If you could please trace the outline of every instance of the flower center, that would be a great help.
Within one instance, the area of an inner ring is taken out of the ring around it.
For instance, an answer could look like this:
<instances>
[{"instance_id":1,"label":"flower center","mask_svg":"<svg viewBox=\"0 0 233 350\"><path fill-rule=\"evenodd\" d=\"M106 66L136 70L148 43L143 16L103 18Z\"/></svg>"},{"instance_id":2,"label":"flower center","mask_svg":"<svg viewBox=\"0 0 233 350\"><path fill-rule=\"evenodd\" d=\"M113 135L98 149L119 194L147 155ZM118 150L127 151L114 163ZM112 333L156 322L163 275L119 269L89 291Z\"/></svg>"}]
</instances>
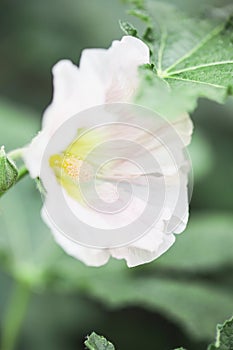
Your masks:
<instances>
[{"instance_id":1,"label":"flower center","mask_svg":"<svg viewBox=\"0 0 233 350\"><path fill-rule=\"evenodd\" d=\"M68 157L66 156L63 162L62 163L62 167L69 176L75 180L78 179L80 173L80 169L83 163L83 160L82 160L78 157L72 155Z\"/></svg>"},{"instance_id":2,"label":"flower center","mask_svg":"<svg viewBox=\"0 0 233 350\"><path fill-rule=\"evenodd\" d=\"M79 128L77 133L78 137L73 141L70 144L63 152L56 154L52 155L49 160L49 164L53 171L58 183L62 186L71 197L82 203L82 194L81 183L86 183L92 181L94 174L94 167L89 159L88 155L104 138L103 132L94 129L88 132L83 128Z\"/></svg>"},{"instance_id":3,"label":"flower center","mask_svg":"<svg viewBox=\"0 0 233 350\"><path fill-rule=\"evenodd\" d=\"M60 155L54 155L50 157L50 165L54 171L58 179L63 180L62 182L64 185L64 181L67 176L73 181L76 183L80 181L81 182L86 182L90 181L93 177L93 167L79 156L74 155L69 153L65 153L64 156Z\"/></svg>"}]
</instances>

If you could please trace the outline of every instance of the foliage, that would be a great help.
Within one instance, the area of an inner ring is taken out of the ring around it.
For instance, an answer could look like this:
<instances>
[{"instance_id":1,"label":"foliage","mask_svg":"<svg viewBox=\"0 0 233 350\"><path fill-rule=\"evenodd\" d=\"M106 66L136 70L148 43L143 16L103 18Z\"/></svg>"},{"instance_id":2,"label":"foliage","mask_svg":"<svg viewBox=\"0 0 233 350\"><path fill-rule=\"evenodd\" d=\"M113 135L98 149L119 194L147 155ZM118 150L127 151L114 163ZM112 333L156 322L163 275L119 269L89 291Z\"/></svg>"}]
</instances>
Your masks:
<instances>
[{"instance_id":1,"label":"foliage","mask_svg":"<svg viewBox=\"0 0 233 350\"><path fill-rule=\"evenodd\" d=\"M231 350L233 347L233 318L232 318L228 320L222 325L218 325L217 328L217 333L216 340L215 344L209 346L208 350Z\"/></svg>"},{"instance_id":2,"label":"foliage","mask_svg":"<svg viewBox=\"0 0 233 350\"><path fill-rule=\"evenodd\" d=\"M233 310L232 281L233 262L232 257L232 214L222 209L232 209L232 198L230 190L232 175L231 156L229 150L232 144L232 109L229 103L229 119L224 110L219 110L217 104L213 104L211 113L204 103L204 108L196 112L196 131L190 151L194 166L195 181L201 186L195 188L189 227L166 254L153 263L129 270L121 261L110 261L108 265L98 269L87 267L65 254L55 243L47 227L42 223L39 212L42 204L39 192L32 181L25 179L1 198L0 209L0 264L6 273L30 289L38 299L47 299L42 302L37 300L37 306L31 305L32 310L27 323L25 332L36 350L48 346L49 349L69 348L71 340L60 343L60 330L65 328L68 335L87 334L89 329L97 329L89 324L95 317L98 326L103 313L109 310L111 314L136 307L137 317L142 308L148 317L152 314L170 322L175 332L179 329L184 331L193 342L212 339L216 323L228 318ZM193 111L200 96L219 102L224 102L226 97L232 94L232 21L229 17L232 7L223 8L229 1L220 0L194 1L177 0L171 1L127 0L131 7L130 13L137 19L130 24L126 21L120 23L124 33L142 38L150 47L152 64L141 68L141 87L136 101L151 108L170 118L184 111ZM46 2L46 19L41 32L41 23L44 19L43 4L27 0L27 6L16 5L16 27L6 22L7 40L2 41L3 51L1 60L4 67L1 86L4 93L38 106L42 105L41 96L48 96L48 69L57 59L68 55L77 61L77 51L86 46L107 46L113 35L107 28L113 22L111 5L107 8L103 16L105 27L98 24L101 6L92 0L93 8L88 2L79 13L79 18L92 11L91 30L89 34L85 19L80 30L81 20L77 20L77 3L70 0L64 12L61 0L57 7L62 9L61 13L54 11L53 1ZM29 142L39 129L39 115L33 111L0 100L0 145L5 144L7 151ZM232 335L232 320L218 328L217 342L210 346L208 350L228 350L232 348L232 339L226 335ZM95 346L112 346L101 337L91 334L86 345L96 350ZM0 306L4 306L10 288L1 274ZM163 326L156 323L155 327L166 340L170 331L163 334ZM47 337L36 331L41 325L45 325ZM130 333L132 319L123 323ZM77 36L82 30L85 34L82 40L77 42ZM7 50L15 35L18 43ZM18 44L17 65L15 65L15 54ZM131 345L137 348L133 334ZM47 345L48 332L52 343ZM151 319L145 324L144 335ZM200 134L201 124L206 133ZM114 38L118 36L118 31L114 29ZM5 5L8 15L9 9L7 1ZM17 31L25 23L24 30ZM141 332L132 329L132 334ZM88 34L91 39L86 45ZM218 6L217 10L213 9L213 4ZM46 315L42 315L45 310L49 310ZM155 336L156 342L160 334ZM214 206L217 210L211 211Z\"/></svg>"},{"instance_id":3,"label":"foliage","mask_svg":"<svg viewBox=\"0 0 233 350\"><path fill-rule=\"evenodd\" d=\"M217 328L217 335L215 345L210 345L207 350L232 350L233 346L233 318L232 318L228 320L222 325L218 325ZM85 344L89 350L114 350L114 346L110 343L102 336L97 335L96 333L92 333L88 338ZM178 348L174 350L186 350L183 348Z\"/></svg>"},{"instance_id":4,"label":"foliage","mask_svg":"<svg viewBox=\"0 0 233 350\"><path fill-rule=\"evenodd\" d=\"M145 32L139 37L147 43L151 51L151 64L141 68L141 88L136 100L140 104L150 107L161 114L170 118L175 117L186 111L193 111L197 105L198 98L203 97L219 102L224 102L227 96L232 95L233 91L233 62L232 58L233 38L233 21L229 14L233 11L229 7L221 9L221 16L213 10L213 6L205 10L205 14L186 11L179 8L173 4L168 2L146 0L138 4L134 2L131 14L145 22ZM124 31L128 29L128 34L132 35L132 26L124 24ZM134 35L138 32L134 28Z\"/></svg>"}]
</instances>

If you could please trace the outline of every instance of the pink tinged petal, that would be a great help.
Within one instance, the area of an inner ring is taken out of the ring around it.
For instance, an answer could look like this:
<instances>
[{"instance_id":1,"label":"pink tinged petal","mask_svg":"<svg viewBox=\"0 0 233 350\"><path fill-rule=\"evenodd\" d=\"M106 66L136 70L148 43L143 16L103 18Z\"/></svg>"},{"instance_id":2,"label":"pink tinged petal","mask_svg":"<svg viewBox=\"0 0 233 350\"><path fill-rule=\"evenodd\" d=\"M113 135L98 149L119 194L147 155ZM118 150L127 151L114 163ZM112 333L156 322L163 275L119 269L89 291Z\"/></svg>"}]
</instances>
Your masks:
<instances>
[{"instance_id":1,"label":"pink tinged petal","mask_svg":"<svg viewBox=\"0 0 233 350\"><path fill-rule=\"evenodd\" d=\"M80 245L74 242L67 238L57 230L54 225L50 220L47 214L45 207L43 207L41 214L42 218L47 225L50 228L55 240L63 249L67 254L83 262L88 266L97 266L95 267L101 266L107 263L110 257L110 252L106 249L98 249L88 248Z\"/></svg>"},{"instance_id":2,"label":"pink tinged petal","mask_svg":"<svg viewBox=\"0 0 233 350\"><path fill-rule=\"evenodd\" d=\"M150 130L135 127L134 124L137 125L137 120L132 117L125 115L125 124L114 124L102 128L105 135L106 149L101 148L101 153L105 152L111 159L111 153L116 155L117 151L114 149L114 145L119 148L119 142L113 143L112 140L122 140L122 147L124 154L120 148L117 153L122 155L122 159L114 161L104 169L104 176L111 178L115 176L116 178L125 177L132 178L136 176L154 173L159 173L165 175L172 175L176 174L178 170L187 165L187 157L184 156L184 147L190 142L193 126L189 116L185 115L175 123L171 125L166 122L161 123L161 119L155 120ZM133 160L139 164L143 164L146 153L150 153L157 162L147 162L147 166L142 169L138 168L128 159L132 160L132 147L134 147L137 152L133 152ZM125 141L130 141L131 147L125 147ZM112 148L109 148L108 140L109 140ZM98 154L95 153L96 159L98 159Z\"/></svg>"},{"instance_id":3,"label":"pink tinged petal","mask_svg":"<svg viewBox=\"0 0 233 350\"><path fill-rule=\"evenodd\" d=\"M84 202L88 203L86 207L83 206L75 200L65 193L64 194L65 199L70 209L75 215L81 221L93 227L108 230L113 230L128 225L138 219L148 205L146 200L141 199L136 196L132 196L128 204L124 202L124 190L121 194L119 198L116 186L107 182L100 185L100 188L97 189L97 195L93 193L93 195L84 197ZM109 215L111 208L115 209L115 202L118 201L118 205L122 210ZM104 210L99 206L100 200L104 200L106 205ZM59 213L59 208L57 208L57 215L62 215L62 213ZM99 211L97 211L91 208L95 208Z\"/></svg>"}]
</instances>

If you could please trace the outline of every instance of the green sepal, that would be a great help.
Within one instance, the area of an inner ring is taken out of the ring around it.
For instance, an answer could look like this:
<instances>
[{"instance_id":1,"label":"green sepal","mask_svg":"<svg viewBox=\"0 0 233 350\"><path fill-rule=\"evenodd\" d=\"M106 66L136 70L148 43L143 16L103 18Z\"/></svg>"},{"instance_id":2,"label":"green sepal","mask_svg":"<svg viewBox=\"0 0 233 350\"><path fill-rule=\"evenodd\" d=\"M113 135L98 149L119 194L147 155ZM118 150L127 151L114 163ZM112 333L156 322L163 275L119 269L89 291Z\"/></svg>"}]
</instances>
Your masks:
<instances>
[{"instance_id":1,"label":"green sepal","mask_svg":"<svg viewBox=\"0 0 233 350\"><path fill-rule=\"evenodd\" d=\"M125 22L120 20L119 22L121 30L127 35L128 35L132 36L137 37L137 31L135 27L131 24L129 22Z\"/></svg>"},{"instance_id":2,"label":"green sepal","mask_svg":"<svg viewBox=\"0 0 233 350\"><path fill-rule=\"evenodd\" d=\"M5 192L13 185L14 185L17 180L18 176L18 170L14 162L10 159L7 156L4 149L3 145L0 149L0 194L4 193Z\"/></svg>"}]
</instances>

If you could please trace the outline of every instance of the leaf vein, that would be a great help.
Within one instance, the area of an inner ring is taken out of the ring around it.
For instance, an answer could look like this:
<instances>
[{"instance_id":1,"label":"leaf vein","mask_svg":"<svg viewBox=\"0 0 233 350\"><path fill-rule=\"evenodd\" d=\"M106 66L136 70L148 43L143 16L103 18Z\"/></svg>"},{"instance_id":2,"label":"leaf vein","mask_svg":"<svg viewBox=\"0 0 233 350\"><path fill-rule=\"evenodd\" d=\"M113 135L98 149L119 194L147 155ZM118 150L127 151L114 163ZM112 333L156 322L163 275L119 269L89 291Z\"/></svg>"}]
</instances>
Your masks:
<instances>
[{"instance_id":1,"label":"leaf vein","mask_svg":"<svg viewBox=\"0 0 233 350\"><path fill-rule=\"evenodd\" d=\"M225 87L221 85L214 84L206 82L200 81L189 79L182 78L178 77L168 77L165 79L170 79L177 80L181 81L194 83L206 85L217 88L225 89Z\"/></svg>"},{"instance_id":2,"label":"leaf vein","mask_svg":"<svg viewBox=\"0 0 233 350\"><path fill-rule=\"evenodd\" d=\"M182 69L175 71L172 72L167 74L169 76L175 75L176 74L180 74L180 73L192 71L197 70L203 68L217 66L222 65L233 64L233 60L226 60L228 61L224 61L212 62L195 66L193 66Z\"/></svg>"},{"instance_id":3,"label":"leaf vein","mask_svg":"<svg viewBox=\"0 0 233 350\"><path fill-rule=\"evenodd\" d=\"M225 25L221 24L214 28L200 43L195 46L183 56L181 57L176 61L169 67L166 69L166 73L170 71L180 63L191 56L197 51L201 48L210 40L217 35L223 30L224 26Z\"/></svg>"}]
</instances>

